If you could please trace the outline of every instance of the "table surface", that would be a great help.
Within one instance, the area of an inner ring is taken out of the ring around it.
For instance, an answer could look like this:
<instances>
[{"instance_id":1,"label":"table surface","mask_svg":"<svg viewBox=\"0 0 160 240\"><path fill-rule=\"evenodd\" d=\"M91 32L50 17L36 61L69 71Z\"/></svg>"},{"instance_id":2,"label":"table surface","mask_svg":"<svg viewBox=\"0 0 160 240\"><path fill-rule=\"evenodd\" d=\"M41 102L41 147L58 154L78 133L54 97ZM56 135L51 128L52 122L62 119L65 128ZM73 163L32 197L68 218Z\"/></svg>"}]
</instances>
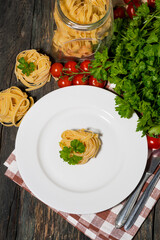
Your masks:
<instances>
[{"instance_id":1,"label":"table surface","mask_svg":"<svg viewBox=\"0 0 160 240\"><path fill-rule=\"evenodd\" d=\"M18 128L12 127L5 127L0 124L0 207L0 240L29 240L33 239L38 240L47 240L51 239L60 240L90 240L85 235L76 229L51 209L14 183L4 175L6 168L2 165L14 148L16 133ZM51 45L53 33L54 21L53 15L54 5L54 0L0 0L0 91L13 86L23 87L16 79L14 72L14 67L16 55L21 51L27 49L38 49L49 55L51 54ZM154 208L134 238L134 240L158 240L160 233L159 227L160 225L160 200ZM52 79L50 83L48 83L40 89L30 92L36 101L47 93L57 88L57 83Z\"/></svg>"}]
</instances>

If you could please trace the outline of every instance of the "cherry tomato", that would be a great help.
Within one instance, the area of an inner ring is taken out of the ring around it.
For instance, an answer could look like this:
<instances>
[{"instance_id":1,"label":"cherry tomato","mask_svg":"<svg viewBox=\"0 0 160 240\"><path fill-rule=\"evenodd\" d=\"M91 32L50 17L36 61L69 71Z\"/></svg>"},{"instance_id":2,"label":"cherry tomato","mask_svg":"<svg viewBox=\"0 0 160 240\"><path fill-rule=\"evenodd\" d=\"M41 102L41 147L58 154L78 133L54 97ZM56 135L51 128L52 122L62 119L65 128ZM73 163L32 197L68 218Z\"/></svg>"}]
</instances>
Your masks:
<instances>
[{"instance_id":1,"label":"cherry tomato","mask_svg":"<svg viewBox=\"0 0 160 240\"><path fill-rule=\"evenodd\" d=\"M73 79L73 85L88 85L88 78L85 78L87 77L83 74L77 74L79 75L75 75Z\"/></svg>"},{"instance_id":2,"label":"cherry tomato","mask_svg":"<svg viewBox=\"0 0 160 240\"><path fill-rule=\"evenodd\" d=\"M133 19L133 16L137 15L135 13L135 11L136 9L142 5L138 2L133 2L135 3L131 2L128 6L127 8L127 12L130 18Z\"/></svg>"},{"instance_id":3,"label":"cherry tomato","mask_svg":"<svg viewBox=\"0 0 160 240\"><path fill-rule=\"evenodd\" d=\"M74 61L67 61L69 62L65 63L64 67L68 69L66 72L66 73L77 72L78 72L78 69L76 67L77 63Z\"/></svg>"},{"instance_id":4,"label":"cherry tomato","mask_svg":"<svg viewBox=\"0 0 160 240\"><path fill-rule=\"evenodd\" d=\"M50 73L51 73L53 77L58 77L59 78L61 76L63 68L63 65L60 63L57 62L53 64L52 65L50 69Z\"/></svg>"},{"instance_id":5,"label":"cherry tomato","mask_svg":"<svg viewBox=\"0 0 160 240\"><path fill-rule=\"evenodd\" d=\"M147 135L148 148L149 147L151 149L160 149L160 134L157 138L151 137Z\"/></svg>"},{"instance_id":6,"label":"cherry tomato","mask_svg":"<svg viewBox=\"0 0 160 240\"><path fill-rule=\"evenodd\" d=\"M124 18L125 16L125 11L126 11L124 7L121 7L119 6L115 8L114 11L114 19L119 18Z\"/></svg>"},{"instance_id":7,"label":"cherry tomato","mask_svg":"<svg viewBox=\"0 0 160 240\"><path fill-rule=\"evenodd\" d=\"M124 3L129 4L131 2L135 3L136 2L140 2L140 0L124 0Z\"/></svg>"},{"instance_id":8,"label":"cherry tomato","mask_svg":"<svg viewBox=\"0 0 160 240\"><path fill-rule=\"evenodd\" d=\"M102 88L105 86L106 82L107 81L101 81L103 80L98 81L97 79L92 76L90 76L89 81L89 85Z\"/></svg>"},{"instance_id":9,"label":"cherry tomato","mask_svg":"<svg viewBox=\"0 0 160 240\"><path fill-rule=\"evenodd\" d=\"M88 65L92 62L89 60L84 60L80 65L80 69L83 71L88 72L89 70L89 66Z\"/></svg>"},{"instance_id":10,"label":"cherry tomato","mask_svg":"<svg viewBox=\"0 0 160 240\"><path fill-rule=\"evenodd\" d=\"M155 0L147 0L148 4L148 6L153 7L154 9L155 5Z\"/></svg>"},{"instance_id":11,"label":"cherry tomato","mask_svg":"<svg viewBox=\"0 0 160 240\"><path fill-rule=\"evenodd\" d=\"M69 80L69 76L64 76L58 80L58 85L60 88L70 86L72 85L72 81Z\"/></svg>"},{"instance_id":12,"label":"cherry tomato","mask_svg":"<svg viewBox=\"0 0 160 240\"><path fill-rule=\"evenodd\" d=\"M130 0L124 0L125 5L126 4L128 4L132 1Z\"/></svg>"}]
</instances>

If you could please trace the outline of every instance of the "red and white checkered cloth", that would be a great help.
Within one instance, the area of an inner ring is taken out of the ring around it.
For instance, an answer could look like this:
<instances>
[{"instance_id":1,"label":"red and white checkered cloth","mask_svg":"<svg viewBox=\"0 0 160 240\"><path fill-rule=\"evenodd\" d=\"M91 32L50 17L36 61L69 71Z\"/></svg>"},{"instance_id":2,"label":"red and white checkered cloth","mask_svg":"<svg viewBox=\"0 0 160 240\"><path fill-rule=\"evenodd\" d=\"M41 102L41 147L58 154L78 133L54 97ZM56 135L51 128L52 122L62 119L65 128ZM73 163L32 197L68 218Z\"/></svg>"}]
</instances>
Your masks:
<instances>
[{"instance_id":1,"label":"red and white checkered cloth","mask_svg":"<svg viewBox=\"0 0 160 240\"><path fill-rule=\"evenodd\" d=\"M125 231L123 228L119 229L115 229L115 221L116 217L123 205L123 202L113 208L99 213L91 214L85 214L79 215L60 212L55 209L52 209L60 215L75 227L82 232L87 236L92 239L97 240L128 240L132 239L146 218L150 212L153 207L160 197L160 179L152 193L145 205L145 206L137 220L134 225L129 231ZM5 175L12 179L16 183L32 194L25 184L19 173L14 152L9 156L9 157L4 164L7 168ZM148 180L144 187L142 191L146 188L148 184L151 180L153 176L153 174Z\"/></svg>"}]
</instances>

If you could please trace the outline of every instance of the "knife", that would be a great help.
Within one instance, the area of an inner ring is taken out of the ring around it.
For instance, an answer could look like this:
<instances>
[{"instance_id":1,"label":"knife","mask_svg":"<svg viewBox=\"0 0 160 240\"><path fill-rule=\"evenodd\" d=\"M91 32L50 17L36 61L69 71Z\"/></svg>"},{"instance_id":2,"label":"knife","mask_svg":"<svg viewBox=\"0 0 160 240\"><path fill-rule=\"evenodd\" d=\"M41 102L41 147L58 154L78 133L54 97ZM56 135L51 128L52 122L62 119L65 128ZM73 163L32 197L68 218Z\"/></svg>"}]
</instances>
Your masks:
<instances>
[{"instance_id":1,"label":"knife","mask_svg":"<svg viewBox=\"0 0 160 240\"><path fill-rule=\"evenodd\" d=\"M145 190L143 194L142 194L140 198L137 202L132 211L127 221L124 226L125 231L126 230L129 230L133 225L137 219L143 209L143 208L145 204L152 192L160 177L160 167L159 169Z\"/></svg>"},{"instance_id":2,"label":"knife","mask_svg":"<svg viewBox=\"0 0 160 240\"><path fill-rule=\"evenodd\" d=\"M156 169L160 162L160 157L156 157L154 156L155 150L148 160L145 174L144 175L138 186L128 199L127 201L119 213L117 217L115 222L115 226L116 228L120 228L124 225L128 218L138 197L144 184L151 175ZM157 150L156 151L157 153Z\"/></svg>"}]
</instances>

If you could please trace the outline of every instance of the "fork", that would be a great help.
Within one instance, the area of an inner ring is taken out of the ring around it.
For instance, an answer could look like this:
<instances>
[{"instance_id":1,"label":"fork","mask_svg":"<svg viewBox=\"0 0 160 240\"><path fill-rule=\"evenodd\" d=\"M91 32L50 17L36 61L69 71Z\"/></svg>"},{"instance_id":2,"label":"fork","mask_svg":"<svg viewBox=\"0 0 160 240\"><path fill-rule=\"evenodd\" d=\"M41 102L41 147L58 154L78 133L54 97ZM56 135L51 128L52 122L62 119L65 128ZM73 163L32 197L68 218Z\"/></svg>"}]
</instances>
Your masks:
<instances>
[{"instance_id":1,"label":"fork","mask_svg":"<svg viewBox=\"0 0 160 240\"><path fill-rule=\"evenodd\" d=\"M160 158L159 157L157 161L157 156L159 156L160 154L160 149L156 150L154 150L151 154L148 160L147 168L145 168L149 170L147 171L146 171L139 185L138 186L128 199L127 201L119 213L116 219L115 226L117 228L121 228L126 222L136 202L139 195L144 184L151 175L155 170L159 164L160 160Z\"/></svg>"},{"instance_id":2,"label":"fork","mask_svg":"<svg viewBox=\"0 0 160 240\"><path fill-rule=\"evenodd\" d=\"M160 176L160 167L159 169L156 173L146 189L145 190L144 192L135 205L131 213L124 226L124 228L126 231L130 229L133 225L137 219L143 209L145 204L152 192L155 186L159 180Z\"/></svg>"}]
</instances>

